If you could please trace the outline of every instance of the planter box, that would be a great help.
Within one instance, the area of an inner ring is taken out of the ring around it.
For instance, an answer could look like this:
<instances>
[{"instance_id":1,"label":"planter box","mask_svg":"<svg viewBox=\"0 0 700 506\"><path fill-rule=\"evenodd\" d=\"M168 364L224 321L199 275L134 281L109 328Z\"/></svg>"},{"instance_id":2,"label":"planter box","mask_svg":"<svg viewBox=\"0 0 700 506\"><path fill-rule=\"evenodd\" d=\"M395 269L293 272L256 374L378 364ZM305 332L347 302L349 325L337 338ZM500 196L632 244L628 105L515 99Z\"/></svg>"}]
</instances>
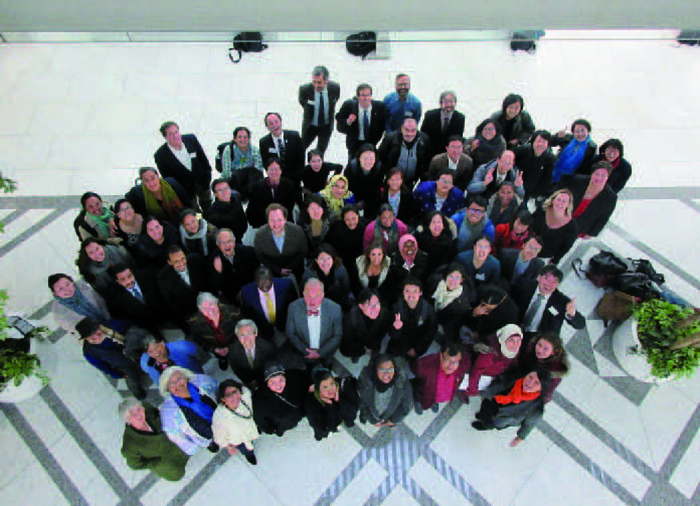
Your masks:
<instances>
[{"instance_id":1,"label":"planter box","mask_svg":"<svg viewBox=\"0 0 700 506\"><path fill-rule=\"evenodd\" d=\"M612 334L612 347L614 355L623 370L633 377L643 382L656 383L669 381L671 379L660 379L651 374L652 368L646 359L645 354L630 354L628 350L634 345L641 347L637 334L637 321L635 317L630 317L619 325Z\"/></svg>"}]
</instances>

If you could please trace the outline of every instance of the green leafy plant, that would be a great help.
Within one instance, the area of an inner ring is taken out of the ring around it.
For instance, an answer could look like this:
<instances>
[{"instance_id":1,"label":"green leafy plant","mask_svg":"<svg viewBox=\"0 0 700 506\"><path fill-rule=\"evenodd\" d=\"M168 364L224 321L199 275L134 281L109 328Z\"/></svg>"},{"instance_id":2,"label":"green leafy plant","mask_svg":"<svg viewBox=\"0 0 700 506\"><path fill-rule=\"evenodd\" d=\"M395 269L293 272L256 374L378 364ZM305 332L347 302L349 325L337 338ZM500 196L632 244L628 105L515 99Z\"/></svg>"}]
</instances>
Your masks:
<instances>
[{"instance_id":1,"label":"green leafy plant","mask_svg":"<svg viewBox=\"0 0 700 506\"><path fill-rule=\"evenodd\" d=\"M644 354L652 368L652 374L658 378L681 377L691 377L700 363L700 312L689 308L685 309L677 305L662 300L654 299L633 307L634 315L637 319L638 324L637 331L641 346L632 346L629 351L634 354Z\"/></svg>"}]
</instances>

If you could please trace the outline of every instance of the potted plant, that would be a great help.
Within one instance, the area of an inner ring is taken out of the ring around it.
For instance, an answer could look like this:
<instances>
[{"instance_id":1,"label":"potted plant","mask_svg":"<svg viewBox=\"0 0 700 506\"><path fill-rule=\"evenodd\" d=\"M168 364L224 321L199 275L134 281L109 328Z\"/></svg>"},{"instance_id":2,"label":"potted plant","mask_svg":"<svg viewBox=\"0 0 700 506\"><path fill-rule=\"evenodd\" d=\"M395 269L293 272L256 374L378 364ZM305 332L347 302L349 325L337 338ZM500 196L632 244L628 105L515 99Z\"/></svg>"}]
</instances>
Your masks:
<instances>
[{"instance_id":1,"label":"potted plant","mask_svg":"<svg viewBox=\"0 0 700 506\"><path fill-rule=\"evenodd\" d=\"M6 290L0 290L0 402L18 402L34 395L48 382L48 378L41 368L38 356L32 352L34 338L43 338L48 331L47 327L36 327L23 318L5 315L5 307L8 297ZM0 171L0 189L4 193L12 193L16 188L16 183L12 179L6 178ZM2 223L0 223L0 232L2 232Z\"/></svg>"},{"instance_id":2,"label":"potted plant","mask_svg":"<svg viewBox=\"0 0 700 506\"><path fill-rule=\"evenodd\" d=\"M633 315L620 325L613 334L613 351L622 368L630 375L645 382L655 382L692 376L700 363L700 310L685 308L660 299L653 299L637 305L633 309Z\"/></svg>"}]
</instances>

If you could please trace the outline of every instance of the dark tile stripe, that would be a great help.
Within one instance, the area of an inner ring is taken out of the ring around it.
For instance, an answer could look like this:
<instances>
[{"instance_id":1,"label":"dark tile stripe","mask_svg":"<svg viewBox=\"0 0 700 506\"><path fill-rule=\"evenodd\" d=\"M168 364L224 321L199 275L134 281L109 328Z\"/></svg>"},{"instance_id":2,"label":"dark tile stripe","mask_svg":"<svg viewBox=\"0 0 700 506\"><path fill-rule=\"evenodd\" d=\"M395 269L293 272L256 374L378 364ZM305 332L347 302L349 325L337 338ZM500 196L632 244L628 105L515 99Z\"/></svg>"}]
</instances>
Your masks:
<instances>
[{"instance_id":1,"label":"dark tile stripe","mask_svg":"<svg viewBox=\"0 0 700 506\"><path fill-rule=\"evenodd\" d=\"M55 210L24 231L12 240L0 248L0 257L5 255L27 240L54 221L66 211L59 208Z\"/></svg>"},{"instance_id":2,"label":"dark tile stripe","mask_svg":"<svg viewBox=\"0 0 700 506\"><path fill-rule=\"evenodd\" d=\"M694 200L688 199L681 199L682 204L683 203L695 211L699 213L700 213L700 204L696 203Z\"/></svg>"},{"instance_id":3,"label":"dark tile stripe","mask_svg":"<svg viewBox=\"0 0 700 506\"><path fill-rule=\"evenodd\" d=\"M629 492L609 474L549 424L542 419L537 425L537 429L581 466L584 470L588 472L597 480L627 505L639 505L640 501L633 495Z\"/></svg>"},{"instance_id":4,"label":"dark tile stripe","mask_svg":"<svg viewBox=\"0 0 700 506\"><path fill-rule=\"evenodd\" d=\"M660 470L659 473L664 480L668 480L676 469L700 429L700 405L696 405L695 409L689 420L669 453Z\"/></svg>"},{"instance_id":5,"label":"dark tile stripe","mask_svg":"<svg viewBox=\"0 0 700 506\"><path fill-rule=\"evenodd\" d=\"M186 504L194 495L218 469L226 463L230 456L227 450L222 449L188 482L168 504L170 506L178 506ZM208 451L203 449L199 451Z\"/></svg>"},{"instance_id":6,"label":"dark tile stripe","mask_svg":"<svg viewBox=\"0 0 700 506\"><path fill-rule=\"evenodd\" d=\"M114 467L90 437L79 422L51 387L47 386L42 391L40 395L58 418L88 458L98 470L117 495L125 503L131 505L137 505L141 504L138 497L129 487Z\"/></svg>"},{"instance_id":7,"label":"dark tile stripe","mask_svg":"<svg viewBox=\"0 0 700 506\"><path fill-rule=\"evenodd\" d=\"M558 392L554 393L554 402L571 416L578 422L631 466L638 471L647 479L652 482L657 481L657 473L647 464L633 453L606 431L596 422Z\"/></svg>"},{"instance_id":8,"label":"dark tile stripe","mask_svg":"<svg viewBox=\"0 0 700 506\"><path fill-rule=\"evenodd\" d=\"M700 199L700 187L626 187L619 195L619 200L670 200L693 199Z\"/></svg>"},{"instance_id":9,"label":"dark tile stripe","mask_svg":"<svg viewBox=\"0 0 700 506\"><path fill-rule=\"evenodd\" d=\"M41 439L15 405L11 404L0 404L0 409L5 415L10 423L18 434L61 492L69 504L76 505L89 505L86 500ZM9 455L5 454L5 458L11 458Z\"/></svg>"},{"instance_id":10,"label":"dark tile stripe","mask_svg":"<svg viewBox=\"0 0 700 506\"><path fill-rule=\"evenodd\" d=\"M1 220L0 220L4 228L5 227L6 227L21 216L25 214L28 210L29 209L16 209L15 211L11 213Z\"/></svg>"}]
</instances>

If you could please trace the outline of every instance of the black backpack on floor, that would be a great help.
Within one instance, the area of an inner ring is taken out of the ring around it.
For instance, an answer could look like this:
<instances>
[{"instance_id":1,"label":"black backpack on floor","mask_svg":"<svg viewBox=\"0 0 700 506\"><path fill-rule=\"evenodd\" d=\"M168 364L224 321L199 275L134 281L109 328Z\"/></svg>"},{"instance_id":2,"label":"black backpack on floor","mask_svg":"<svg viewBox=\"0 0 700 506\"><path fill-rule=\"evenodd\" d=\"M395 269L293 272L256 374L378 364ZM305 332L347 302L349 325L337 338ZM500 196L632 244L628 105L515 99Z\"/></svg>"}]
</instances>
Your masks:
<instances>
[{"instance_id":1,"label":"black backpack on floor","mask_svg":"<svg viewBox=\"0 0 700 506\"><path fill-rule=\"evenodd\" d=\"M346 38L346 50L352 55L361 57L364 60L367 55L376 50L376 33L374 32L366 31L353 34Z\"/></svg>"},{"instance_id":2,"label":"black backpack on floor","mask_svg":"<svg viewBox=\"0 0 700 506\"><path fill-rule=\"evenodd\" d=\"M241 32L233 38L233 47L229 48L229 58L234 63L239 63L244 52L261 52L269 47L267 44L263 44L263 36L261 32ZM233 55L233 52L238 52L237 60Z\"/></svg>"}]
</instances>

